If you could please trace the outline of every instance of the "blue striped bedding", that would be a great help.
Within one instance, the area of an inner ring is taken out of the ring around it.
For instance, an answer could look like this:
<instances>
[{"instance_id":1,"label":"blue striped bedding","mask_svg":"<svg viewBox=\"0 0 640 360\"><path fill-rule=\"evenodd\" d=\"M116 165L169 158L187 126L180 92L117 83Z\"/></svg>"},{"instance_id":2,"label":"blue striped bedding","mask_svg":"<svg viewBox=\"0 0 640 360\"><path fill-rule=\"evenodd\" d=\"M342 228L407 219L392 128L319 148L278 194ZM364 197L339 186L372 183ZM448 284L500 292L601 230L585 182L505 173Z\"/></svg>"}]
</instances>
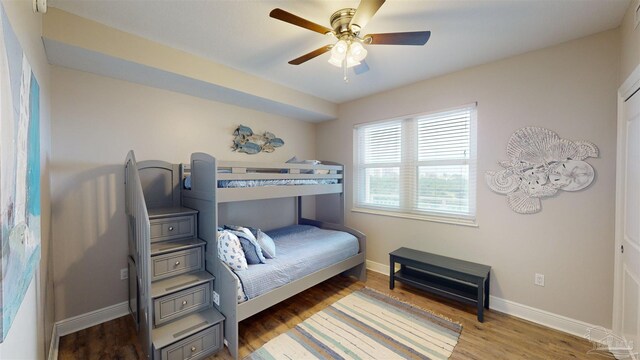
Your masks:
<instances>
[{"instance_id":1,"label":"blue striped bedding","mask_svg":"<svg viewBox=\"0 0 640 360\"><path fill-rule=\"evenodd\" d=\"M286 284L353 256L359 252L359 244L357 238L350 234L345 232L321 229L313 226L303 225L295 225L266 232L275 242L277 255L276 259L267 259L265 264L249 265L249 269L235 272L239 277L245 293L248 299L254 298Z\"/></svg>"},{"instance_id":2,"label":"blue striped bedding","mask_svg":"<svg viewBox=\"0 0 640 360\"><path fill-rule=\"evenodd\" d=\"M244 188L249 187L272 186L302 185L320 185L337 184L339 179L269 179L265 180L218 180L218 188Z\"/></svg>"},{"instance_id":3,"label":"blue striped bedding","mask_svg":"<svg viewBox=\"0 0 640 360\"><path fill-rule=\"evenodd\" d=\"M303 185L324 185L337 184L339 183L338 179L262 179L258 180L219 180L217 183L218 188L245 188L250 187L273 186ZM186 189L191 189L191 175L187 175L183 180L183 187Z\"/></svg>"}]
</instances>

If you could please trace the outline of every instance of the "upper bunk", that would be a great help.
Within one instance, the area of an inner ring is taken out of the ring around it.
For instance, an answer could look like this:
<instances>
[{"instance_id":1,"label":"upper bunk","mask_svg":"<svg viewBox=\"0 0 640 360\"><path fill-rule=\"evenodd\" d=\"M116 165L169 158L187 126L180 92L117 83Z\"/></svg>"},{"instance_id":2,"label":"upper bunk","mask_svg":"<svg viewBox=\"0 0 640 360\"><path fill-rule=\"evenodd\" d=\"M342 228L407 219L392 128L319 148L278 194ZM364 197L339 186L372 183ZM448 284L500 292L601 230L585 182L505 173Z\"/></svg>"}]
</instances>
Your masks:
<instances>
[{"instance_id":1,"label":"upper bunk","mask_svg":"<svg viewBox=\"0 0 640 360\"><path fill-rule=\"evenodd\" d=\"M222 203L240 201L269 199L313 195L336 194L343 193L344 167L336 163L308 164L228 161L220 161L207 154L201 153L193 153L190 165L182 165L183 196L215 201Z\"/></svg>"}]
</instances>

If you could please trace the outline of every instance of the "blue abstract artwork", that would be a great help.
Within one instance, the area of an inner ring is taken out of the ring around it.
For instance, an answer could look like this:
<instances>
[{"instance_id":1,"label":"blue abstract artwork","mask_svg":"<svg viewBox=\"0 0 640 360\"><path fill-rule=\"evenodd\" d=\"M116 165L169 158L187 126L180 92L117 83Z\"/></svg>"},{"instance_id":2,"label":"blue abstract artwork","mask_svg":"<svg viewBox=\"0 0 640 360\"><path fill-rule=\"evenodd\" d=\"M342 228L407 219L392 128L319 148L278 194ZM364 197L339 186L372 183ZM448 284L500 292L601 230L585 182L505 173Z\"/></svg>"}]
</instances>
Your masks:
<instances>
[{"instance_id":1,"label":"blue abstract artwork","mask_svg":"<svg viewBox=\"0 0 640 360\"><path fill-rule=\"evenodd\" d=\"M40 88L29 63L7 18L4 8L0 4L0 173L0 255L1 259L0 278L0 343L6 338L40 260L40 212Z\"/></svg>"}]
</instances>

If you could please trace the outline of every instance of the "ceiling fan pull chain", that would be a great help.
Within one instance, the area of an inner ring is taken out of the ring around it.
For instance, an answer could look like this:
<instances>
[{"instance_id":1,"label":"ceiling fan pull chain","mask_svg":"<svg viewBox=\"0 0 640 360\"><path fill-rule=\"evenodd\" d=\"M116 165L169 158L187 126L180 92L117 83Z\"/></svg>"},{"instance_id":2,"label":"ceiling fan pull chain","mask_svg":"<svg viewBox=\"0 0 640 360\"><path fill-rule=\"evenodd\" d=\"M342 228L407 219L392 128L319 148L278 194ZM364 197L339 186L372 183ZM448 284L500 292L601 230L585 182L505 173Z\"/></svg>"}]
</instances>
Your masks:
<instances>
[{"instance_id":1,"label":"ceiling fan pull chain","mask_svg":"<svg viewBox=\"0 0 640 360\"><path fill-rule=\"evenodd\" d=\"M347 62L347 57L346 55L342 62L343 74L343 79L345 83L346 83L350 82L348 81Z\"/></svg>"}]
</instances>

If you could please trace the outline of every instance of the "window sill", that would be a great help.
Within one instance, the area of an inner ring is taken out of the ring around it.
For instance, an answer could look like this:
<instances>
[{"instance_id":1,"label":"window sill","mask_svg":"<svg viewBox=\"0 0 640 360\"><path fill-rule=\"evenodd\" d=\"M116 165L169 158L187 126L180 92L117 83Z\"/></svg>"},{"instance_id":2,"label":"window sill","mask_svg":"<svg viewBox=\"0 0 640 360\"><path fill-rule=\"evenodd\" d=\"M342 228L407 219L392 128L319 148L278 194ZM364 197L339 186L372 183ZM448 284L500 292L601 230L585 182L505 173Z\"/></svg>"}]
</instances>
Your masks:
<instances>
[{"instance_id":1,"label":"window sill","mask_svg":"<svg viewBox=\"0 0 640 360\"><path fill-rule=\"evenodd\" d=\"M370 209L362 208L352 208L351 211L354 212L369 214L382 216L386 216L416 220L427 221L441 223L464 226L473 227L479 227L476 220L471 220L457 219L434 216L425 215L421 215L406 213L402 213L379 210Z\"/></svg>"}]
</instances>

